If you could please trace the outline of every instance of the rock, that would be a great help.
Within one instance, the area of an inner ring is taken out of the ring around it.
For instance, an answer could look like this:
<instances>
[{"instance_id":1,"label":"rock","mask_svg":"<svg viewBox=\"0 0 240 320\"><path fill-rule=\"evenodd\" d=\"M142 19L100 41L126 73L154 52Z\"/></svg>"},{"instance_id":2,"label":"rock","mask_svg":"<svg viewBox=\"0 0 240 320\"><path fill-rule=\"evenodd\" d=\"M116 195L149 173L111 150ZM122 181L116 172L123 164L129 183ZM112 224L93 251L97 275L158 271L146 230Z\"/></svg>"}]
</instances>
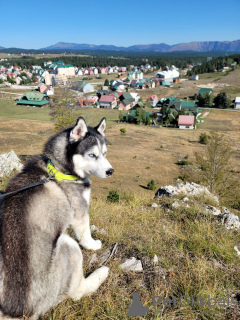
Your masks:
<instances>
[{"instance_id":1,"label":"rock","mask_svg":"<svg viewBox=\"0 0 240 320\"><path fill-rule=\"evenodd\" d=\"M107 234L107 231L102 228L102 229L99 230L99 233L103 234Z\"/></svg>"},{"instance_id":2,"label":"rock","mask_svg":"<svg viewBox=\"0 0 240 320\"><path fill-rule=\"evenodd\" d=\"M89 267L93 264L97 263L98 262L97 255L96 253L93 253L90 259L89 263Z\"/></svg>"},{"instance_id":3,"label":"rock","mask_svg":"<svg viewBox=\"0 0 240 320\"><path fill-rule=\"evenodd\" d=\"M222 213L224 213L231 214L231 213L229 209L225 207L221 207Z\"/></svg>"},{"instance_id":4,"label":"rock","mask_svg":"<svg viewBox=\"0 0 240 320\"><path fill-rule=\"evenodd\" d=\"M95 225L91 225L90 228L91 231L94 232L98 231L98 229Z\"/></svg>"},{"instance_id":5,"label":"rock","mask_svg":"<svg viewBox=\"0 0 240 320\"><path fill-rule=\"evenodd\" d=\"M193 182L189 183L185 183L178 183L177 186L173 186L169 185L170 186L161 187L155 194L155 198L164 196L173 197L181 193L185 194L189 196L198 196L204 194L211 197L218 203L218 198L210 193L206 187L200 185Z\"/></svg>"},{"instance_id":6,"label":"rock","mask_svg":"<svg viewBox=\"0 0 240 320\"><path fill-rule=\"evenodd\" d=\"M107 234L107 232L103 229L98 229L95 225L91 225L90 228L91 232L97 232L103 234Z\"/></svg>"},{"instance_id":7,"label":"rock","mask_svg":"<svg viewBox=\"0 0 240 320\"><path fill-rule=\"evenodd\" d=\"M238 256L240 256L240 252L237 247L238 246L234 246L234 250L236 251Z\"/></svg>"},{"instance_id":8,"label":"rock","mask_svg":"<svg viewBox=\"0 0 240 320\"><path fill-rule=\"evenodd\" d=\"M189 198L188 197L184 197L182 200L183 203L184 201L184 203L189 201Z\"/></svg>"},{"instance_id":9,"label":"rock","mask_svg":"<svg viewBox=\"0 0 240 320\"><path fill-rule=\"evenodd\" d=\"M155 203L154 202L151 206L151 207L155 208L159 206Z\"/></svg>"},{"instance_id":10,"label":"rock","mask_svg":"<svg viewBox=\"0 0 240 320\"><path fill-rule=\"evenodd\" d=\"M153 262L154 265L157 265L159 261L158 257L156 256L158 255L154 255Z\"/></svg>"},{"instance_id":11,"label":"rock","mask_svg":"<svg viewBox=\"0 0 240 320\"><path fill-rule=\"evenodd\" d=\"M238 216L233 214L234 213L224 213L222 219L222 224L224 225L226 229L233 229L235 228L240 229L240 225L239 218Z\"/></svg>"},{"instance_id":12,"label":"rock","mask_svg":"<svg viewBox=\"0 0 240 320\"><path fill-rule=\"evenodd\" d=\"M98 259L100 265L104 264L107 260L109 257L111 253L111 249L109 248L105 248L107 249L102 250L100 255Z\"/></svg>"},{"instance_id":13,"label":"rock","mask_svg":"<svg viewBox=\"0 0 240 320\"><path fill-rule=\"evenodd\" d=\"M121 264L120 265L121 268L126 271L132 271L139 272L143 271L142 263L141 260L138 260L134 257L129 258L131 259L127 259Z\"/></svg>"},{"instance_id":14,"label":"rock","mask_svg":"<svg viewBox=\"0 0 240 320\"><path fill-rule=\"evenodd\" d=\"M19 171L22 169L23 165L17 155L16 155L14 151L10 151L9 153L3 154L0 155L0 177L7 176L15 169L15 170Z\"/></svg>"},{"instance_id":15,"label":"rock","mask_svg":"<svg viewBox=\"0 0 240 320\"><path fill-rule=\"evenodd\" d=\"M170 205L174 208L178 208L179 206L179 205L178 201L175 201Z\"/></svg>"},{"instance_id":16,"label":"rock","mask_svg":"<svg viewBox=\"0 0 240 320\"><path fill-rule=\"evenodd\" d=\"M206 211L209 213L217 216L222 214L221 211L213 206L209 205L204 206L206 207Z\"/></svg>"}]
</instances>

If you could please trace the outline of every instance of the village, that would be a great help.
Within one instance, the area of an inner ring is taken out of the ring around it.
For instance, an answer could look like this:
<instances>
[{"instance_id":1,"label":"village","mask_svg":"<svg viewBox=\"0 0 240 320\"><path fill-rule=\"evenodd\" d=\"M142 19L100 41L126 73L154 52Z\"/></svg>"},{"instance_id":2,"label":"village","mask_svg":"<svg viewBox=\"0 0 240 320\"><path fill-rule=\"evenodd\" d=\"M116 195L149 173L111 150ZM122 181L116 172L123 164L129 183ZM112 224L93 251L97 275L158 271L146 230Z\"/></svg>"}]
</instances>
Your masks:
<instances>
[{"instance_id":1,"label":"village","mask_svg":"<svg viewBox=\"0 0 240 320\"><path fill-rule=\"evenodd\" d=\"M188 70L192 70L193 66L188 65L186 70L180 70L173 65L171 67L165 66L157 70L157 66L151 66L146 58L146 64L139 66L120 67L116 66L80 68L59 60L55 62L51 61L44 62L43 68L39 65L33 65L28 68L22 68L8 64L8 68L0 64L0 94L9 93L9 89L22 89L22 93L19 97L12 96L16 101L17 105L25 105L35 107L53 106L52 98L59 88L72 92L74 103L77 107L91 107L107 109L114 109L119 112L119 121L123 122L159 126L170 126L182 129L195 129L199 123L203 122L202 111L199 107L212 106L214 101L213 89L207 84L198 86L199 75L186 76ZM231 106L236 109L240 109L240 97L235 97L230 101L229 97L227 107ZM181 89L190 88L189 83L191 83L191 91L182 93ZM224 73L230 67L225 67L219 72ZM224 95L221 90L214 90L219 95ZM225 86L220 85L215 89L221 89ZM223 98L227 99L226 94Z\"/></svg>"}]
</instances>

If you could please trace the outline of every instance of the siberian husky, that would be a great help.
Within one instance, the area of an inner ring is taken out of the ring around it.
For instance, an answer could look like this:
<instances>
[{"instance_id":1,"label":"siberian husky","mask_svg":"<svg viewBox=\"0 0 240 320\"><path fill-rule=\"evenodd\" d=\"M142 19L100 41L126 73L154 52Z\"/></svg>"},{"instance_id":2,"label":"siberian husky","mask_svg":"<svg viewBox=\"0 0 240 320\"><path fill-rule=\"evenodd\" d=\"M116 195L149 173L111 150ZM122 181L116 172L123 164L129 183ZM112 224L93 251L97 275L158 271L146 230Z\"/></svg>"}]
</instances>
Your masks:
<instances>
[{"instance_id":1,"label":"siberian husky","mask_svg":"<svg viewBox=\"0 0 240 320\"><path fill-rule=\"evenodd\" d=\"M114 170L106 158L107 144L105 137L106 120L104 117L97 127L87 127L84 119L80 117L74 127L65 130L50 138L45 146L43 155L34 157L28 161L20 173L13 178L7 188L6 192L11 192L47 178L52 177L48 182L4 199L0 204L0 314L0 319L8 319L25 315L35 320L67 297L78 300L83 296L95 292L108 276L109 268L104 266L96 270L85 279L82 266L83 260L79 244L86 249L97 250L101 248L101 241L93 239L90 231L88 210L91 190L90 176L94 175L100 178L106 178L111 176ZM80 244L65 233L70 224L73 229Z\"/></svg>"}]
</instances>

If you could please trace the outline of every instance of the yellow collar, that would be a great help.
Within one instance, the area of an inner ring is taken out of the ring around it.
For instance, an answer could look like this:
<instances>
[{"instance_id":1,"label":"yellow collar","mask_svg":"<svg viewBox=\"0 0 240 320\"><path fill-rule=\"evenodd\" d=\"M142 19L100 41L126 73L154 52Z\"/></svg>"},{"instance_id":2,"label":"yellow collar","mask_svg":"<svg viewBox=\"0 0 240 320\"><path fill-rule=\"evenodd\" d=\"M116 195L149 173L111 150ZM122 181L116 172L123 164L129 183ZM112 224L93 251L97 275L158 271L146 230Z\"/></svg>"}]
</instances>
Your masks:
<instances>
[{"instance_id":1,"label":"yellow collar","mask_svg":"<svg viewBox=\"0 0 240 320\"><path fill-rule=\"evenodd\" d=\"M67 180L74 181L79 180L79 178L73 175L66 175L58 171L51 162L52 161L48 161L47 166L47 170L51 176L55 176L53 177L58 181Z\"/></svg>"}]
</instances>

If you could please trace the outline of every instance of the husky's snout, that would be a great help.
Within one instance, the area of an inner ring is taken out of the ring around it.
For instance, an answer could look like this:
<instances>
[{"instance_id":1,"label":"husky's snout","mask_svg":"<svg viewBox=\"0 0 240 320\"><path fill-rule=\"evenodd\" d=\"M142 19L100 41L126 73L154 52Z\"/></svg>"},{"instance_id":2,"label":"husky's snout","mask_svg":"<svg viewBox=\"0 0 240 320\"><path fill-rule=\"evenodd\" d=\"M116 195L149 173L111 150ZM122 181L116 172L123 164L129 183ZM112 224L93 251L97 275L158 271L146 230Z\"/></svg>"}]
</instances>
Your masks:
<instances>
[{"instance_id":1,"label":"husky's snout","mask_svg":"<svg viewBox=\"0 0 240 320\"><path fill-rule=\"evenodd\" d=\"M114 170L112 167L111 169L107 170L106 173L107 177L109 177L113 174Z\"/></svg>"}]
</instances>

